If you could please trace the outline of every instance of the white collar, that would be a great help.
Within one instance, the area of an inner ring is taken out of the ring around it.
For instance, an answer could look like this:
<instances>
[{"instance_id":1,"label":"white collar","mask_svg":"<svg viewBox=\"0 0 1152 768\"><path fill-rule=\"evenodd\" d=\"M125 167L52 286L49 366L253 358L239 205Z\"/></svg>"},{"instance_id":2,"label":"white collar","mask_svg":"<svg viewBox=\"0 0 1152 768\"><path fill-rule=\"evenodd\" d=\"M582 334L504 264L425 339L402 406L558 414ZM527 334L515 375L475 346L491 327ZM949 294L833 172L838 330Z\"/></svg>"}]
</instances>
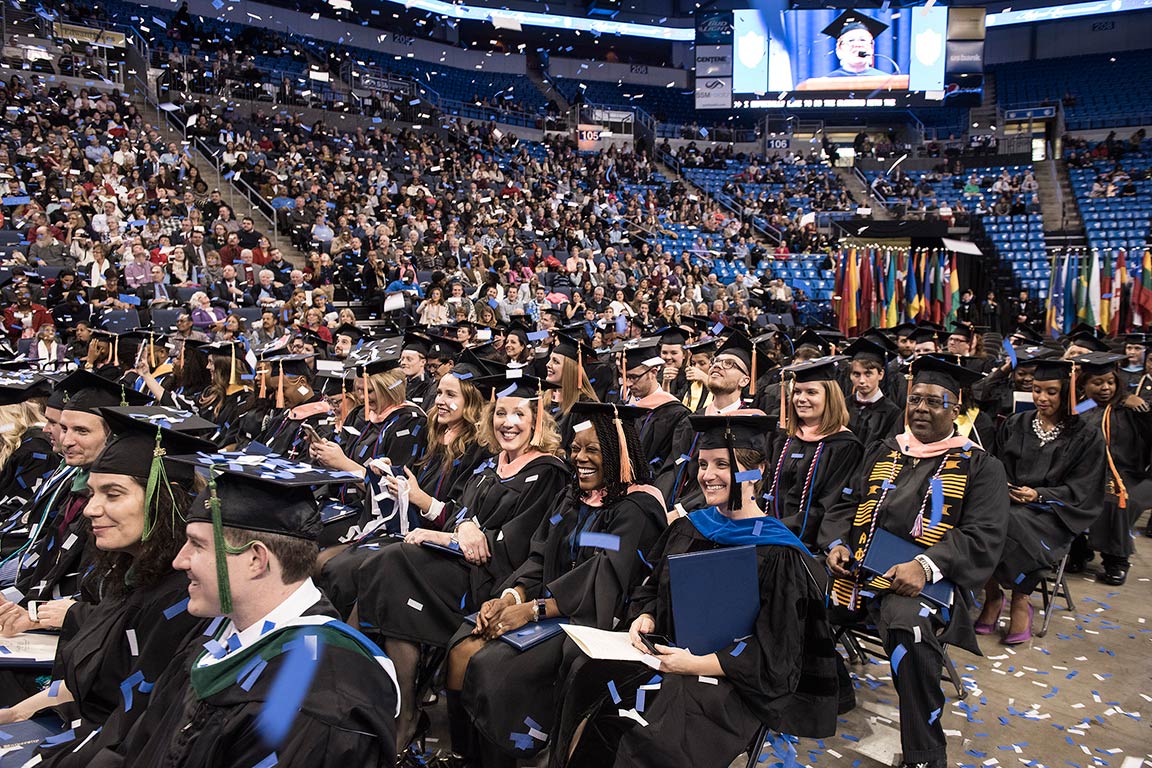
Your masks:
<instances>
[{"instance_id":1,"label":"white collar","mask_svg":"<svg viewBox=\"0 0 1152 768\"><path fill-rule=\"evenodd\" d=\"M883 391L879 388L878 388L871 397L865 398L861 398L858 393L853 394L858 403L875 403L884 396Z\"/></svg>"},{"instance_id":2,"label":"white collar","mask_svg":"<svg viewBox=\"0 0 1152 768\"><path fill-rule=\"evenodd\" d=\"M230 619L226 624L218 642L229 651L219 658L215 658L210 654L206 654L200 662L201 666L207 666L226 658L236 650L249 646L265 634L265 628L270 622L274 627L283 625L301 617L306 611L322 599L323 595L309 577L287 598L267 614L243 631L238 632L234 623ZM231 640L234 635L239 641Z\"/></svg>"}]
</instances>

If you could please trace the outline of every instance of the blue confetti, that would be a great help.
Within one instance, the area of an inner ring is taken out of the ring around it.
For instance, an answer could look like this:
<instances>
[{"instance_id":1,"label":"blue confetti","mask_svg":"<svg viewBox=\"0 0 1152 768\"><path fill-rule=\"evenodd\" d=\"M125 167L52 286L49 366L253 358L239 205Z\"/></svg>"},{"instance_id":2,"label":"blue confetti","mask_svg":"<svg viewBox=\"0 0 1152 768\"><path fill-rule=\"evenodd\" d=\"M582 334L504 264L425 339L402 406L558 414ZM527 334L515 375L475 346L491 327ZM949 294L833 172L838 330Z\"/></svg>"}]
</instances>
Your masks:
<instances>
[{"instance_id":1,"label":"blue confetti","mask_svg":"<svg viewBox=\"0 0 1152 768\"><path fill-rule=\"evenodd\" d=\"M761 469L755 468L744 471L735 473L735 481L738 483L759 481L762 477Z\"/></svg>"},{"instance_id":2,"label":"blue confetti","mask_svg":"<svg viewBox=\"0 0 1152 768\"><path fill-rule=\"evenodd\" d=\"M185 598L185 599L163 610L163 614L166 620L170 620L174 618L178 615L186 611L190 600L190 598Z\"/></svg>"},{"instance_id":3,"label":"blue confetti","mask_svg":"<svg viewBox=\"0 0 1152 768\"><path fill-rule=\"evenodd\" d=\"M278 764L278 758L277 753L273 752L257 764L251 768L272 768Z\"/></svg>"},{"instance_id":4,"label":"blue confetti","mask_svg":"<svg viewBox=\"0 0 1152 768\"><path fill-rule=\"evenodd\" d=\"M562 513L558 512L550 518L550 524L554 526L558 524L563 518Z\"/></svg>"},{"instance_id":5,"label":"blue confetti","mask_svg":"<svg viewBox=\"0 0 1152 768\"><path fill-rule=\"evenodd\" d=\"M941 709L937 708L931 712L928 720L929 724L934 724L941 715Z\"/></svg>"},{"instance_id":6,"label":"blue confetti","mask_svg":"<svg viewBox=\"0 0 1152 768\"><path fill-rule=\"evenodd\" d=\"M609 681L607 685L609 692L615 704L619 704L622 700L618 692L614 681Z\"/></svg>"},{"instance_id":7,"label":"blue confetti","mask_svg":"<svg viewBox=\"0 0 1152 768\"><path fill-rule=\"evenodd\" d=\"M620 543L620 537L613 534L590 532L585 532L580 533L577 544L581 547L594 548L600 548L613 551L619 551Z\"/></svg>"},{"instance_id":8,"label":"blue confetti","mask_svg":"<svg viewBox=\"0 0 1152 768\"><path fill-rule=\"evenodd\" d=\"M893 650L890 657L890 661L891 669L894 675L898 674L898 669L901 662L907 652L903 644L898 644Z\"/></svg>"},{"instance_id":9,"label":"blue confetti","mask_svg":"<svg viewBox=\"0 0 1152 768\"><path fill-rule=\"evenodd\" d=\"M930 482L932 502L930 522L929 527L935 527L941 522L943 514L944 502L944 490L941 478L932 478Z\"/></svg>"},{"instance_id":10,"label":"blue confetti","mask_svg":"<svg viewBox=\"0 0 1152 768\"><path fill-rule=\"evenodd\" d=\"M1087 399L1082 401L1076 405L1075 410L1077 414L1082 414L1097 407L1096 401L1091 399Z\"/></svg>"},{"instance_id":11,"label":"blue confetti","mask_svg":"<svg viewBox=\"0 0 1152 768\"><path fill-rule=\"evenodd\" d=\"M62 680L53 680L50 685L48 691L48 695L50 698L54 698L58 696Z\"/></svg>"},{"instance_id":12,"label":"blue confetti","mask_svg":"<svg viewBox=\"0 0 1152 768\"><path fill-rule=\"evenodd\" d=\"M739 641L730 653L734 657L738 657L745 649L747 645L745 641Z\"/></svg>"},{"instance_id":13,"label":"blue confetti","mask_svg":"<svg viewBox=\"0 0 1152 768\"><path fill-rule=\"evenodd\" d=\"M261 635L266 634L273 630L276 626L274 622L266 620L263 625L261 631Z\"/></svg>"},{"instance_id":14,"label":"blue confetti","mask_svg":"<svg viewBox=\"0 0 1152 768\"><path fill-rule=\"evenodd\" d=\"M636 695L635 710L639 713L644 711L646 691L643 689L639 689Z\"/></svg>"},{"instance_id":15,"label":"blue confetti","mask_svg":"<svg viewBox=\"0 0 1152 768\"><path fill-rule=\"evenodd\" d=\"M322 639L314 633L307 632L300 635L285 659L273 683L265 704L257 719L257 728L267 744L278 746L283 742L307 693L318 666L318 658L314 659L308 644L303 641L306 636L316 637L316 647L319 654L323 648Z\"/></svg>"}]
</instances>

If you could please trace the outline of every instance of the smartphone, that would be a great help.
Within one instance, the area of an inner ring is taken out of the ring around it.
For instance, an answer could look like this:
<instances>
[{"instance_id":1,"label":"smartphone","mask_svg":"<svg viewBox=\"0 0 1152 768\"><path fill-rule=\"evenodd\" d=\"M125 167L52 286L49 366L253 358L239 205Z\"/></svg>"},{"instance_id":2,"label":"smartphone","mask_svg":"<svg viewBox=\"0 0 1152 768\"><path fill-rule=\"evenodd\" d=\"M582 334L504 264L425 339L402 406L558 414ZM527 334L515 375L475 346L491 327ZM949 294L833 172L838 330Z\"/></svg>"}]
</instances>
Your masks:
<instances>
[{"instance_id":1,"label":"smartphone","mask_svg":"<svg viewBox=\"0 0 1152 768\"><path fill-rule=\"evenodd\" d=\"M650 652L655 655L661 655L661 652L657 650L656 645L662 645L666 647L672 646L672 644L665 636L652 633L640 634L641 641Z\"/></svg>"},{"instance_id":2,"label":"smartphone","mask_svg":"<svg viewBox=\"0 0 1152 768\"><path fill-rule=\"evenodd\" d=\"M320 442L322 438L311 424L304 422L301 426L309 440L313 442Z\"/></svg>"}]
</instances>

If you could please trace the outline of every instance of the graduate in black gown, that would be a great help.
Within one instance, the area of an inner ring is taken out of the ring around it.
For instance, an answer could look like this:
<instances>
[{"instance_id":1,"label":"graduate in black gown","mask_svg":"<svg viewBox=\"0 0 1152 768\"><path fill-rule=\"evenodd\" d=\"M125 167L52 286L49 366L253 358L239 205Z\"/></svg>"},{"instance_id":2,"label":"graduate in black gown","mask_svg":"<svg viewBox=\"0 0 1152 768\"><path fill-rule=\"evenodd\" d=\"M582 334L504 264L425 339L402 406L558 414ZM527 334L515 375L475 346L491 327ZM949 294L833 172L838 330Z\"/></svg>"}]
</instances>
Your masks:
<instances>
[{"instance_id":1,"label":"graduate in black gown","mask_svg":"<svg viewBox=\"0 0 1152 768\"><path fill-rule=\"evenodd\" d=\"M960 392L979 377L978 373L926 355L911 363L914 378L908 394L908 426L902 434L873 443L839 503L825 516L818 542L836 579L832 588L834 622L874 624L892 661L892 675L898 695L904 767L944 768L947 764L945 735L940 715L946 699L940 685L943 658L942 643L954 644L980 655L969 614L972 590L983 584L1000 559L1008 501L1004 468L1000 461L956 431ZM878 529L919 546L924 552L881 575L860 568L875 541ZM945 579L953 581L952 603L945 607L920 596L926 584Z\"/></svg>"},{"instance_id":2,"label":"graduate in black gown","mask_svg":"<svg viewBox=\"0 0 1152 768\"><path fill-rule=\"evenodd\" d=\"M643 664L577 658L562 685L562 702L551 750L551 766L638 766L654 768L728 766L764 723L777 732L820 739L836 731L838 688L834 646L824 607L825 574L797 537L758 505L765 462L764 436L772 422L763 416L692 417L700 435L699 480L707 506L674 521L646 557L654 569L647 581L633 592L628 614L631 644L642 653L651 654L640 636L656 633L676 642L672 618L673 599L668 566L669 556L735 546L755 545L759 584L759 611L747 634L705 656L655 642L657 670Z\"/></svg>"},{"instance_id":3,"label":"graduate in black gown","mask_svg":"<svg viewBox=\"0 0 1152 768\"><path fill-rule=\"evenodd\" d=\"M0 436L4 443L0 456L0 510L9 511L21 507L31 499L60 463L54 452L48 435L44 429L44 408L51 390L49 380L37 374L0 371L0 426L4 431Z\"/></svg>"},{"instance_id":4,"label":"graduate in black gown","mask_svg":"<svg viewBox=\"0 0 1152 768\"><path fill-rule=\"evenodd\" d=\"M180 342L171 366L171 374L157 378L153 371L141 366L135 370L144 385L139 392L146 394L151 394L157 404L167 407L174 407L186 410L196 410L198 401L205 388L212 382L206 354L198 347L196 342L189 344ZM162 369L156 369L156 373L162 373Z\"/></svg>"},{"instance_id":5,"label":"graduate in black gown","mask_svg":"<svg viewBox=\"0 0 1152 768\"><path fill-rule=\"evenodd\" d=\"M851 358L850 368L851 390L846 396L849 415L848 427L866 448L876 442L895 435L902 430L904 417L903 408L884 394L884 386L886 365L890 358L887 350L865 337L855 341L845 349L845 354Z\"/></svg>"},{"instance_id":6,"label":"graduate in black gown","mask_svg":"<svg viewBox=\"0 0 1152 768\"><path fill-rule=\"evenodd\" d=\"M241 416L248 408L248 402L252 394L248 365L244 360L244 346L238 342L220 342L212 344L201 344L200 349L207 355L210 382L196 399L195 406L200 416L217 424L217 431L211 438L218 448L224 450L234 448L241 439ZM185 340L185 346L198 343Z\"/></svg>"},{"instance_id":7,"label":"graduate in black gown","mask_svg":"<svg viewBox=\"0 0 1152 768\"><path fill-rule=\"evenodd\" d=\"M268 360L272 370L265 386L274 394L275 409L262 430L253 439L277 454L293 460L306 456L310 443L314 438L331 439L334 433L335 416L332 407L314 387L314 375L307 355L283 355Z\"/></svg>"},{"instance_id":8,"label":"graduate in black gown","mask_svg":"<svg viewBox=\"0 0 1152 768\"><path fill-rule=\"evenodd\" d=\"M406 392L408 401L426 411L431 410L435 395L436 379L426 371L426 364L432 340L423 334L408 332L404 337L400 361L400 367L406 375Z\"/></svg>"},{"instance_id":9,"label":"graduate in black gown","mask_svg":"<svg viewBox=\"0 0 1152 768\"><path fill-rule=\"evenodd\" d=\"M99 603L56 601L40 606L38 618L47 619L50 613L65 611L52 678L61 681L0 714L0 723L28 719L38 711L52 706L71 727L71 738L57 739L41 748L44 765L82 767L98 749L117 743L147 706L151 686L166 669L175 650L202 632L208 621L188 615L182 604L187 598L187 578L172 568L171 561L184 542L184 515L191 500L194 474L190 467L166 461L162 455L214 449L210 442L123 413L126 409L102 409L114 437L91 468L86 484L91 494L83 513L92 526L94 546L99 550L91 578L99 584ZM125 682L133 689L130 697L124 693Z\"/></svg>"},{"instance_id":10,"label":"graduate in black gown","mask_svg":"<svg viewBox=\"0 0 1152 768\"><path fill-rule=\"evenodd\" d=\"M1152 455L1152 413L1125 407L1126 395L1117 366L1125 357L1117 354L1095 353L1072 359L1079 367L1078 379L1085 398L1095 403L1095 407L1085 411L1081 416L1091 427L1099 431L1104 440L1105 460L1103 468L1106 495L1102 513L1089 527L1088 545L1101 553L1102 572L1096 576L1099 580L1114 587L1125 584L1130 566L1129 558L1133 553L1132 527L1144 510L1152 507L1152 481L1147 474Z\"/></svg>"},{"instance_id":11,"label":"graduate in black gown","mask_svg":"<svg viewBox=\"0 0 1152 768\"><path fill-rule=\"evenodd\" d=\"M462 496L466 484L473 476L480 465L491 457L491 451L478 437L487 392L474 383L491 371L469 352L463 352L464 360L455 364L452 371L440 379L435 390L427 423L427 450L415 464L398 468L399 475L387 474L379 463L372 466L368 479L394 499L398 497L398 478L405 481L408 494L407 527L401 533L420 527L442 531L447 523L449 505ZM382 547L397 543L402 539L385 535L386 529L382 529L380 535L362 534L338 555L323 557L318 577L319 584L343 616L347 616L355 603L359 588L359 569L364 560ZM385 456L382 462L391 468L391 461Z\"/></svg>"},{"instance_id":12,"label":"graduate in black gown","mask_svg":"<svg viewBox=\"0 0 1152 768\"><path fill-rule=\"evenodd\" d=\"M547 745L540 735L523 739L530 719L537 735L552 732L558 682L565 668L565 636L562 632L524 650L496 640L534 622L563 617L569 622L611 631L623 617L629 594L651 572L643 557L667 526L661 494L646 483L650 476L641 450L637 426L647 414L644 409L605 404L577 403L572 412L583 419L568 452L577 476L550 516L533 535L530 558L506 581L500 596L483 604L475 622L457 632L449 659L447 686L453 752L491 768L531 758ZM621 433L626 447L621 454Z\"/></svg>"},{"instance_id":13,"label":"graduate in black gown","mask_svg":"<svg viewBox=\"0 0 1152 768\"><path fill-rule=\"evenodd\" d=\"M557 340L547 360L545 380L556 388L549 392L551 398L549 409L559 429L562 440L566 445L571 439L573 421L569 414L573 405L579 401L595 402L599 400L589 381L585 366L596 359L596 353L586 341L559 332L555 334Z\"/></svg>"},{"instance_id":14,"label":"graduate in black gown","mask_svg":"<svg viewBox=\"0 0 1152 768\"><path fill-rule=\"evenodd\" d=\"M715 338L707 338L684 346L685 361L683 372L685 383L680 400L691 413L703 413L712 398L711 393L707 385L708 373L712 359L718 348L719 340Z\"/></svg>"},{"instance_id":15,"label":"graduate in black gown","mask_svg":"<svg viewBox=\"0 0 1152 768\"><path fill-rule=\"evenodd\" d=\"M479 383L494 390L494 399L485 409L481 424L481 438L496 455L475 471L458 500L446 504L447 521L443 532L419 528L408 533L403 544L386 547L364 561L359 573L358 622L368 633L384 638L385 649L395 661L400 682L402 708L398 743L405 747L416 729L418 694L416 680L420 645L445 649L465 617L499 592L498 588L528 559L533 533L553 512L558 498L571 479L571 470L561 458L559 434L551 417L539 405L550 394L544 382L529 376L484 378ZM438 544L460 553L431 549L423 544Z\"/></svg>"},{"instance_id":16,"label":"graduate in black gown","mask_svg":"<svg viewBox=\"0 0 1152 768\"><path fill-rule=\"evenodd\" d=\"M837 502L862 458L863 446L848 428L848 414L840 385L835 381L837 357L825 357L786 367L784 383L787 388L785 427L776 437L765 483L765 507L768 514L779 519L807 545L815 550L817 534L826 511Z\"/></svg>"},{"instance_id":17,"label":"graduate in black gown","mask_svg":"<svg viewBox=\"0 0 1152 768\"><path fill-rule=\"evenodd\" d=\"M1071 381L1072 363L1064 360L1043 360L1038 363L1033 382L1033 398L1037 410L1014 415L1005 422L998 433L995 453L1005 466L1011 498L1003 554L994 575L986 586L984 606L975 628L978 634L995 634L1005 599L1001 588L1011 590L1011 619L1003 643L1013 645L1030 641L1033 609L1029 598L1044 573L1059 562L1077 535L1088 529L1103 510L1105 483L1105 457L1103 437L1077 414L1074 386Z\"/></svg>"},{"instance_id":18,"label":"graduate in black gown","mask_svg":"<svg viewBox=\"0 0 1152 768\"><path fill-rule=\"evenodd\" d=\"M209 487L191 504L185 542L173 565L187 574L188 614L203 618L213 617L206 644L202 635L186 646L156 683L149 707L117 747L100 750L89 766L138 766L142 768L276 765L310 767L391 766L394 756L395 679L390 660L365 636L336 619L331 605L310 580L320 523L313 486L339 481L337 475L277 458L249 463L231 454L179 456L209 472Z\"/></svg>"},{"instance_id":19,"label":"graduate in black gown","mask_svg":"<svg viewBox=\"0 0 1152 768\"><path fill-rule=\"evenodd\" d=\"M680 401L661 387L660 376L664 362L657 353L657 340L646 339L639 342L630 342L623 349L620 355L622 365L621 372L628 403L646 411L643 417L637 424L642 450L653 476L659 472L666 463L676 460L671 451L677 435L689 431L688 417L691 412Z\"/></svg>"}]
</instances>

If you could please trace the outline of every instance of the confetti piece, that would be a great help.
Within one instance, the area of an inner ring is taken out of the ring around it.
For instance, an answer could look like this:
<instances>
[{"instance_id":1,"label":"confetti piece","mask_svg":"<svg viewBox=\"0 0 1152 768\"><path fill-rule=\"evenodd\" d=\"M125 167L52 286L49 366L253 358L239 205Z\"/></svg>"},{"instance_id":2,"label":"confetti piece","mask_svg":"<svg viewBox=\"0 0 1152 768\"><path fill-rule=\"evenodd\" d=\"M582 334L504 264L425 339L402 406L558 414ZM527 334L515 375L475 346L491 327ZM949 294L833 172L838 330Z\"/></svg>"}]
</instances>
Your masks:
<instances>
[{"instance_id":1,"label":"confetti piece","mask_svg":"<svg viewBox=\"0 0 1152 768\"><path fill-rule=\"evenodd\" d=\"M613 703L618 704L622 701L614 681L609 681L607 685L611 698L612 696Z\"/></svg>"},{"instance_id":2,"label":"confetti piece","mask_svg":"<svg viewBox=\"0 0 1152 768\"><path fill-rule=\"evenodd\" d=\"M893 650L890 657L890 663L893 675L897 674L899 666L907 651L903 645L904 644L898 644Z\"/></svg>"},{"instance_id":3,"label":"confetti piece","mask_svg":"<svg viewBox=\"0 0 1152 768\"><path fill-rule=\"evenodd\" d=\"M318 658L313 658L308 645L303 641L306 636L316 638L315 632L310 632L300 636L285 658L273 682L264 706L257 718L256 726L267 744L277 747L284 741L307 693L319 665ZM322 642L317 645L322 649Z\"/></svg>"},{"instance_id":4,"label":"confetti piece","mask_svg":"<svg viewBox=\"0 0 1152 768\"><path fill-rule=\"evenodd\" d=\"M580 547L595 548L599 548L614 551L619 551L620 543L620 537L616 535L612 534L585 531L579 534L578 544Z\"/></svg>"}]
</instances>

